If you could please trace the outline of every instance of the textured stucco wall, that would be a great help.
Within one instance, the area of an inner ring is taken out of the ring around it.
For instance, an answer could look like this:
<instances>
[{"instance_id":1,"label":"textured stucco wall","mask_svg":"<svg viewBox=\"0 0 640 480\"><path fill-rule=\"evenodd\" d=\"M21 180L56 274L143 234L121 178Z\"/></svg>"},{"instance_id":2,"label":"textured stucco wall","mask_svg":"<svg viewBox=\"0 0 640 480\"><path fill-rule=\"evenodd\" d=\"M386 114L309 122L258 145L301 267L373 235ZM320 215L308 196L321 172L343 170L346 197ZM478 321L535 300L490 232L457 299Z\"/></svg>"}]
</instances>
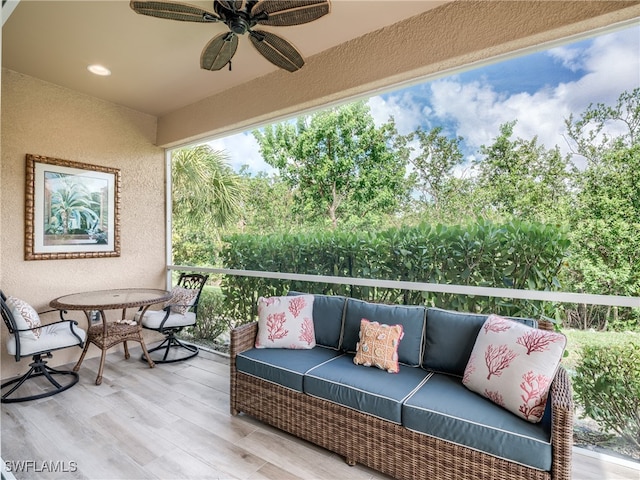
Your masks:
<instances>
[{"instance_id":1,"label":"textured stucco wall","mask_svg":"<svg viewBox=\"0 0 640 480\"><path fill-rule=\"evenodd\" d=\"M0 254L3 249L2 234L3 229L1 219L0 220ZM0 64L1 66L2 54L2 40L1 29L0 31ZM2 103L0 94L0 133L2 130L2 124L1 107ZM4 211L3 210L2 195L2 189L0 189L0 212ZM0 287L3 283L3 277L1 263L0 266ZM2 84L2 68L0 68L0 87ZM2 167L0 169L0 187L2 184ZM0 141L0 161L2 158L2 146ZM1 167L1 161L0 166Z\"/></svg>"},{"instance_id":2,"label":"textured stucco wall","mask_svg":"<svg viewBox=\"0 0 640 480\"><path fill-rule=\"evenodd\" d=\"M156 288L165 288L165 187L164 150L154 145L157 122L156 118L41 81L25 75L4 69L2 73L0 206L0 287L5 292L30 302L38 311L47 310L49 301L61 295L88 290L142 286ZM27 153L118 168L122 176L121 205L121 256L112 258L24 261L25 157ZM7 332L3 323L1 351L1 377L5 379L28 368L28 358L18 364L6 352L5 343ZM75 361L79 357L80 349L68 349L55 353L51 365L57 365ZM84 316L76 313L69 315L81 321L80 325L86 328ZM58 316L49 314L42 318L47 322L56 320ZM95 355L98 351L92 346L89 354Z\"/></svg>"},{"instance_id":3,"label":"textured stucco wall","mask_svg":"<svg viewBox=\"0 0 640 480\"><path fill-rule=\"evenodd\" d=\"M301 71L293 73L278 71L160 117L158 125L158 145L169 146L235 130L239 130L295 114L303 110L311 109L414 79L438 74L448 70L581 33L640 16L639 2L597 1L532 1L462 0L447 4L338 46L312 57Z\"/></svg>"}]
</instances>

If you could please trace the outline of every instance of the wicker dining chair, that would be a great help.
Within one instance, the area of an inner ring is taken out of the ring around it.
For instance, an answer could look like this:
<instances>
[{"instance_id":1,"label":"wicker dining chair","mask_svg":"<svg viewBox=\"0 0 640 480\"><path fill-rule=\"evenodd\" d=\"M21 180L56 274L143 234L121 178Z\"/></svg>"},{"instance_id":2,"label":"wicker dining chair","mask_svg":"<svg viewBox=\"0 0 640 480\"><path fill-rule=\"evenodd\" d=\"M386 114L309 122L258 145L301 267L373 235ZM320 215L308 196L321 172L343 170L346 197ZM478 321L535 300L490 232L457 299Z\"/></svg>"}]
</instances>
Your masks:
<instances>
[{"instance_id":1,"label":"wicker dining chair","mask_svg":"<svg viewBox=\"0 0 640 480\"><path fill-rule=\"evenodd\" d=\"M183 342L175 335L186 327L195 325L197 320L197 310L200 297L209 275L182 273L172 291L173 297L164 306L163 310L147 310L142 317L141 323L143 328L156 331L166 336L161 344L148 350L152 360L156 363L171 363L185 360L198 355L199 351L197 346ZM140 321L141 312L137 312L135 321ZM147 361L143 354L141 360Z\"/></svg>"},{"instance_id":2,"label":"wicker dining chair","mask_svg":"<svg viewBox=\"0 0 640 480\"><path fill-rule=\"evenodd\" d=\"M18 362L24 357L32 357L32 362L27 373L2 383L1 388L2 392L1 403L23 402L51 396L66 390L78 382L79 376L76 372L49 367L43 358L52 358L52 351L74 346L83 347L86 335L85 331L77 326L77 322L63 319L63 312L60 313L61 320L47 325L41 325L38 313L28 304L11 296L7 298L0 290L0 305L1 315L9 332L6 344L8 352ZM44 377L48 382L36 381L37 377Z\"/></svg>"}]
</instances>

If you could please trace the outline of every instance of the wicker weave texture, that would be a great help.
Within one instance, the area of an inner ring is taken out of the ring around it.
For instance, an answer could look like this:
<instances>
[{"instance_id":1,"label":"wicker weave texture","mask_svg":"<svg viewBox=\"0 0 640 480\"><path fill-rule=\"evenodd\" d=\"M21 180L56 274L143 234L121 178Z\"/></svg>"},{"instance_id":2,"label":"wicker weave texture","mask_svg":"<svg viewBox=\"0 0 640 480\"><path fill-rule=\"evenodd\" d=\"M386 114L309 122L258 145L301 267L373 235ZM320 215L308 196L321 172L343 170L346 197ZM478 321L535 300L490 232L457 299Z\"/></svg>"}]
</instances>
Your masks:
<instances>
[{"instance_id":1,"label":"wicker weave texture","mask_svg":"<svg viewBox=\"0 0 640 480\"><path fill-rule=\"evenodd\" d=\"M572 418L571 388L564 368L559 369L551 389L552 407L552 423L553 465L551 473L530 468L459 445L408 430L402 426L320 399L235 371L235 356L253 346L258 326L254 323L234 329L231 339L231 413L243 412L261 421L325 448L344 457L348 463L360 463L401 480L428 479L432 480L469 479L507 480L540 479L569 480L571 476Z\"/></svg>"}]
</instances>

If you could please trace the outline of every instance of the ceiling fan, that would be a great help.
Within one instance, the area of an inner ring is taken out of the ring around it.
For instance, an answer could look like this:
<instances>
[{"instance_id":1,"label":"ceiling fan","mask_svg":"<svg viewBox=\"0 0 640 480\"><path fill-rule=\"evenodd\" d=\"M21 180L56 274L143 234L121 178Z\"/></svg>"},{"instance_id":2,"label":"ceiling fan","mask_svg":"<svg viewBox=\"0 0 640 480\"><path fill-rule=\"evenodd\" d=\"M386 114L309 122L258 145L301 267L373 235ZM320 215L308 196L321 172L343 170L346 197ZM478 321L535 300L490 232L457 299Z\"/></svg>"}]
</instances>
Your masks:
<instances>
[{"instance_id":1,"label":"ceiling fan","mask_svg":"<svg viewBox=\"0 0 640 480\"><path fill-rule=\"evenodd\" d=\"M304 65L304 60L296 48L287 41L271 32L254 29L255 25L282 26L297 25L313 21L329 13L329 0L213 0L213 13L195 6L176 2L131 0L130 7L137 13L172 20L205 23L224 22L230 31L214 37L205 47L201 54L200 65L203 70L219 70L228 64L231 70L231 60L238 46L238 36L247 33L254 47L269 61L275 65L291 72L298 70Z\"/></svg>"}]
</instances>

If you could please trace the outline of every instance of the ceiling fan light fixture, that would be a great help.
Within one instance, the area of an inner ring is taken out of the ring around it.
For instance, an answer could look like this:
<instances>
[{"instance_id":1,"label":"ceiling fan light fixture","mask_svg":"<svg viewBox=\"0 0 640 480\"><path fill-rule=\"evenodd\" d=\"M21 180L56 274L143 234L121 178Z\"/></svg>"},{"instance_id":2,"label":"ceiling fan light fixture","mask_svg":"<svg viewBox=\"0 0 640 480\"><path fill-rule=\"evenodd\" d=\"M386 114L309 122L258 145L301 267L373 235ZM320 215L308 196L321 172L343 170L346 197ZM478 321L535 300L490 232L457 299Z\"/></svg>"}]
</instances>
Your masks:
<instances>
[{"instance_id":1,"label":"ceiling fan light fixture","mask_svg":"<svg viewBox=\"0 0 640 480\"><path fill-rule=\"evenodd\" d=\"M110 76L111 74L111 70L106 67L102 65L96 64L92 64L87 67L87 70L92 73L99 76Z\"/></svg>"},{"instance_id":2,"label":"ceiling fan light fixture","mask_svg":"<svg viewBox=\"0 0 640 480\"><path fill-rule=\"evenodd\" d=\"M130 0L130 6L136 13L149 16L180 21L213 23L222 22L228 27L229 33L215 36L202 51L200 62L201 68L207 70L219 70L230 63L238 44L238 36L248 33L252 44L263 57L280 68L293 72L302 68L305 62L295 47L283 38L269 32L253 30L256 25L287 26L299 25L316 20L330 12L330 0L213 0L213 12L195 6L173 1L151 0Z\"/></svg>"}]
</instances>

